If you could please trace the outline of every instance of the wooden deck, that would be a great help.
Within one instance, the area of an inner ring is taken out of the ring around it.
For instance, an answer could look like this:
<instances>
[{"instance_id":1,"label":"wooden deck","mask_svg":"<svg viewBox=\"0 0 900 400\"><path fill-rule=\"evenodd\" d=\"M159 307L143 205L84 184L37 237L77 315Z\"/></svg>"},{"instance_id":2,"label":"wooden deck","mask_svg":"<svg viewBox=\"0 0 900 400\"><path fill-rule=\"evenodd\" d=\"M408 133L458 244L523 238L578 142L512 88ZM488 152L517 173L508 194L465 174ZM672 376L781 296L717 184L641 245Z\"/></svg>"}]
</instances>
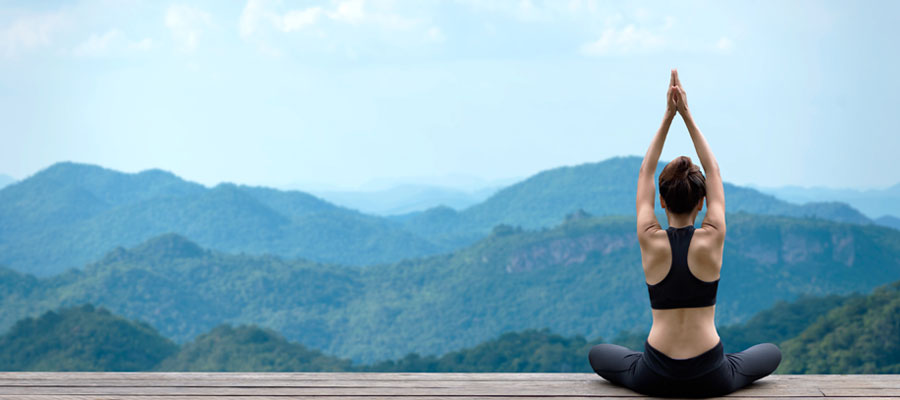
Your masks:
<instances>
[{"instance_id":1,"label":"wooden deck","mask_svg":"<svg viewBox=\"0 0 900 400\"><path fill-rule=\"evenodd\" d=\"M636 398L642 397L626 389L614 386L594 374L512 373L112 373L0 372L0 399L71 399L182 400L223 398L230 399L357 399L530 399L539 398L568 399ZM900 399L900 375L772 375L726 397L736 399L759 398L787 398L793 400L819 398L873 398Z\"/></svg>"}]
</instances>

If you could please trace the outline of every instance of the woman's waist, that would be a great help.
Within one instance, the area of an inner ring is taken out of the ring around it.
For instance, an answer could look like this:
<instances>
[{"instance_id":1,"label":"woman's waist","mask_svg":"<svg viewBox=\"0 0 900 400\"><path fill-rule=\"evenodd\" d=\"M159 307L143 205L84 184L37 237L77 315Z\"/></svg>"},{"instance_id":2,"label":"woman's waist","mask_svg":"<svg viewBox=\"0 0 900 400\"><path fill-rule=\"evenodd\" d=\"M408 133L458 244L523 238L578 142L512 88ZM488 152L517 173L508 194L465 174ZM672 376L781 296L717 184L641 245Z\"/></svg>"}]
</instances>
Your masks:
<instances>
[{"instance_id":1,"label":"woman's waist","mask_svg":"<svg viewBox=\"0 0 900 400\"><path fill-rule=\"evenodd\" d=\"M668 309L651 309L654 325L658 324L673 328L688 329L699 327L714 327L715 315L715 305L710 306Z\"/></svg>"},{"instance_id":2,"label":"woman's waist","mask_svg":"<svg viewBox=\"0 0 900 400\"><path fill-rule=\"evenodd\" d=\"M657 349L674 358L687 358L696 356L714 347L720 340L715 325L714 316L695 316L695 318L687 318L683 316L674 316L670 315L658 316L654 309L654 318L647 341Z\"/></svg>"},{"instance_id":3,"label":"woman's waist","mask_svg":"<svg viewBox=\"0 0 900 400\"><path fill-rule=\"evenodd\" d=\"M675 357L664 352L652 344L649 339L645 343L645 350L642 357L643 362L651 369L659 375L672 379L683 380L696 378L704 375L720 367L726 360L723 343L719 340L711 347L697 354L687 358Z\"/></svg>"}]
</instances>

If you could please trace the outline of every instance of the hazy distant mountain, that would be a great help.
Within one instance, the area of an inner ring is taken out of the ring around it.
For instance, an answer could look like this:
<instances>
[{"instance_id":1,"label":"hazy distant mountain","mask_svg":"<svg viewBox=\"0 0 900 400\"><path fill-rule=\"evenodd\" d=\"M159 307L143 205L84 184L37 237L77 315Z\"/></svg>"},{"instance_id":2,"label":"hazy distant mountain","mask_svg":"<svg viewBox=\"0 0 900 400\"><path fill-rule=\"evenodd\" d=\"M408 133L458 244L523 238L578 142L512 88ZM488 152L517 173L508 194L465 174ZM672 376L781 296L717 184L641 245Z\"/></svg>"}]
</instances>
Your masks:
<instances>
[{"instance_id":1,"label":"hazy distant mountain","mask_svg":"<svg viewBox=\"0 0 900 400\"><path fill-rule=\"evenodd\" d=\"M439 207L421 212L392 217L403 224L411 231L437 242L453 245L472 242L499 224L507 224L532 229L552 226L569 214L582 209L593 215L635 215L635 192L638 171L642 162L641 156L615 157L599 162L556 168L544 171L501 190L486 200L461 211L456 211L447 207ZM820 202L796 205L752 189L736 186L725 182L727 211L734 212L820 218L838 221L867 224L872 221L846 204L834 202ZM656 205L661 221L665 224L664 211L656 200ZM667 162L662 160L657 167L657 177Z\"/></svg>"},{"instance_id":2,"label":"hazy distant mountain","mask_svg":"<svg viewBox=\"0 0 900 400\"><path fill-rule=\"evenodd\" d=\"M883 189L858 190L854 189L836 189L821 187L805 187L795 186L773 187L753 187L758 190L771 194L781 199L796 203L802 203L816 201L837 201L846 203L859 210L871 218L875 218L886 215L900 216L900 182L890 187Z\"/></svg>"},{"instance_id":3,"label":"hazy distant mountain","mask_svg":"<svg viewBox=\"0 0 900 400\"><path fill-rule=\"evenodd\" d=\"M206 247L233 252L266 253L340 263L364 264L390 261L436 252L436 247L384 219L337 206L302 192L285 192L272 189L222 184L211 188L185 181L170 173L158 170L127 174L90 165L70 163L58 163L16 184L0 190L0 263L15 269L41 275L57 273L68 267L79 267L116 246L130 246L169 231L186 235Z\"/></svg>"},{"instance_id":4,"label":"hazy distant mountain","mask_svg":"<svg viewBox=\"0 0 900 400\"><path fill-rule=\"evenodd\" d=\"M4 174L0 174L0 189L16 181L15 180L15 179L10 176Z\"/></svg>"},{"instance_id":5,"label":"hazy distant mountain","mask_svg":"<svg viewBox=\"0 0 900 400\"><path fill-rule=\"evenodd\" d=\"M889 227L900 230L900 218L890 215L885 215L875 220L876 224Z\"/></svg>"},{"instance_id":6,"label":"hazy distant mountain","mask_svg":"<svg viewBox=\"0 0 900 400\"><path fill-rule=\"evenodd\" d=\"M364 362L398 358L410 352L436 354L475 345L505 332L545 327L561 334L610 337L623 330L645 329L650 323L649 305L641 271L633 217L594 218L581 215L553 229L532 232L501 225L490 236L453 253L361 268L282 259L271 256L230 255L209 251L177 235L163 235L134 248L113 250L97 263L50 278L37 278L0 267L0 331L22 318L67 305L87 303L101 305L123 316L146 321L166 336L184 342L222 323L253 323L276 330L289 339L334 355ZM866 292L882 284L900 279L900 231L878 226L738 213L728 215L729 229L717 307L719 324L737 323L781 300L791 300L805 294Z\"/></svg>"},{"instance_id":7,"label":"hazy distant mountain","mask_svg":"<svg viewBox=\"0 0 900 400\"><path fill-rule=\"evenodd\" d=\"M484 200L499 190L501 187L488 187L473 191L467 191L445 187L425 185L415 185L409 184L376 191L313 191L314 194L330 202L367 213L381 215L394 215L420 211L439 206L446 206L456 209L460 209L468 207Z\"/></svg>"}]
</instances>

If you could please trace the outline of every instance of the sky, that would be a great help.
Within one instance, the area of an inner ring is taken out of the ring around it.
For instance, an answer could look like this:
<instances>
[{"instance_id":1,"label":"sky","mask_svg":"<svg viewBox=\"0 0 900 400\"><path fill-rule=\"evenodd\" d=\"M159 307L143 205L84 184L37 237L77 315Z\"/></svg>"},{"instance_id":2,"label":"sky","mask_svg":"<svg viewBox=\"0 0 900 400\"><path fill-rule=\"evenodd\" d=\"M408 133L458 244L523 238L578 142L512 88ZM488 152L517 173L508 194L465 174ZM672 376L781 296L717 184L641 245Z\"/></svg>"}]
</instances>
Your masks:
<instances>
[{"instance_id":1,"label":"sky","mask_svg":"<svg viewBox=\"0 0 900 400\"><path fill-rule=\"evenodd\" d=\"M0 1L0 172L20 180L59 161L85 162L127 172L159 168L207 185L227 182L297 188L359 188L413 181L469 188L525 177L549 168L598 161L618 155L643 155L662 119L670 70L677 67L692 114L712 147L726 181L745 185L883 188L900 182L897 111L900 107L900 1L717 2L477 0L189 1L94 0L90 1ZM676 116L661 159L687 155L699 163L682 119Z\"/></svg>"}]
</instances>

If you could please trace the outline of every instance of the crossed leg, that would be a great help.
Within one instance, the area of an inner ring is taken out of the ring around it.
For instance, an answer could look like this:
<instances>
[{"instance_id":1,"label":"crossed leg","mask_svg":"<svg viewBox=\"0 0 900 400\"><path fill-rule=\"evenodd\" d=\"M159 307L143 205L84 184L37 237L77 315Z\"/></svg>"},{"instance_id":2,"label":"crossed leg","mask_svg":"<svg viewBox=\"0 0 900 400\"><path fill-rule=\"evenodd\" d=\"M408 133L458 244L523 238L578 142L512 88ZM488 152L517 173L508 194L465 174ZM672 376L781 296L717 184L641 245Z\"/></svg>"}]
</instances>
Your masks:
<instances>
[{"instance_id":1,"label":"crossed leg","mask_svg":"<svg viewBox=\"0 0 900 400\"><path fill-rule=\"evenodd\" d=\"M636 365L643 355L641 352L634 351L625 347L613 344L599 344L592 347L589 353L589 361L594 371L599 375L612 383L628 387L632 385Z\"/></svg>"},{"instance_id":2,"label":"crossed leg","mask_svg":"<svg viewBox=\"0 0 900 400\"><path fill-rule=\"evenodd\" d=\"M726 358L732 366L733 372L733 391L750 384L754 381L773 373L780 363L782 356L779 348L775 345L771 343L762 343L750 347L743 351L736 353L730 353L726 354Z\"/></svg>"}]
</instances>

